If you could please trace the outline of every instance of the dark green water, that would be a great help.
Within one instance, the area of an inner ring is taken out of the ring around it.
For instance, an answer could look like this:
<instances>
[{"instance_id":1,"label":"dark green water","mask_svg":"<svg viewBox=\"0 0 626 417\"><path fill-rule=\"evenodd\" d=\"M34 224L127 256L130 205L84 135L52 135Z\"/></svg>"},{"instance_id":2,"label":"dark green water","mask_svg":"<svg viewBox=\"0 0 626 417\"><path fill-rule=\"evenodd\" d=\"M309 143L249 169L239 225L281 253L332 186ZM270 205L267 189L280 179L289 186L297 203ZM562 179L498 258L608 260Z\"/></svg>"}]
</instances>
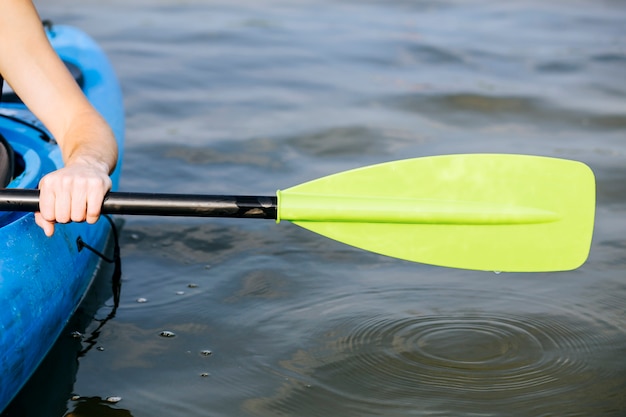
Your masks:
<instances>
[{"instance_id":1,"label":"dark green water","mask_svg":"<svg viewBox=\"0 0 626 417\"><path fill-rule=\"evenodd\" d=\"M595 235L589 260L581 269L565 273L501 274L464 271L402 262L346 247L288 224L259 221L127 218L122 234L123 286L117 316L99 329L88 309L72 324L96 341L76 362L75 357L89 343L62 337L58 350L68 365L49 369L25 396L41 406L30 415L57 416L400 416L444 415L527 416L626 416L626 24L626 4L622 1L392 1L262 0L252 1L162 0L57 2L38 2L43 17L81 27L93 35L110 55L123 84L128 119L122 188L127 191L229 194L267 194L323 175L373 163L409 157L466 152L513 152L577 159L589 164L597 176L598 198ZM104 319L112 307L106 276L99 281L95 317Z\"/></svg>"}]
</instances>

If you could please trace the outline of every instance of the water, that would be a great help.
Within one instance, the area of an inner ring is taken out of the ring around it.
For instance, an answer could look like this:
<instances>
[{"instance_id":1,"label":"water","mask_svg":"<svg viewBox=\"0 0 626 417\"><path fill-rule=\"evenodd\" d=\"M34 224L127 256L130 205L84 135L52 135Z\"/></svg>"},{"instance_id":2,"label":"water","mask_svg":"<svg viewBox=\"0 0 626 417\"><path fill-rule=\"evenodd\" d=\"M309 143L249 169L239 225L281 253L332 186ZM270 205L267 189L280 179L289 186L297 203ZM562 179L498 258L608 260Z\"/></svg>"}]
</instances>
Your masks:
<instances>
[{"instance_id":1,"label":"water","mask_svg":"<svg viewBox=\"0 0 626 417\"><path fill-rule=\"evenodd\" d=\"M626 25L626 3L619 1L406 1L153 0L73 2L39 3L42 16L86 29L107 50L122 80L128 119L122 186L123 190L264 195L323 175L373 163L416 156L469 152L516 152L577 159L588 163L596 173L598 203L594 239L589 261L576 271L545 274L497 274L448 269L397 261L343 246L289 224L250 220L127 218L122 234L124 278L119 310L103 327L85 312L74 325L98 347L73 360L87 342L63 337L59 350L69 365L49 372L25 396L44 405L31 415L86 416L245 416L626 415ZM110 313L112 301L104 297L95 316L100 319ZM108 282L102 277L100 295L107 294Z\"/></svg>"}]
</instances>

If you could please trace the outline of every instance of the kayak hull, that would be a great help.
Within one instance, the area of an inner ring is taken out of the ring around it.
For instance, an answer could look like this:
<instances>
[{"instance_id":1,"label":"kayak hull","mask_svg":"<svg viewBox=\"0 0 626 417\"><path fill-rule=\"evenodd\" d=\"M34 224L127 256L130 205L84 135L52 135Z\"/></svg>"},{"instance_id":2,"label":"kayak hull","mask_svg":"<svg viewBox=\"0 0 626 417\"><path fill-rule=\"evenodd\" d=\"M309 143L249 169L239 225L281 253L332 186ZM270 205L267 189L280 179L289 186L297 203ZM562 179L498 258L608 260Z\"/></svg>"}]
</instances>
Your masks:
<instances>
[{"instance_id":1,"label":"kayak hull","mask_svg":"<svg viewBox=\"0 0 626 417\"><path fill-rule=\"evenodd\" d=\"M102 217L96 224L74 223L56 226L54 235L48 239L36 224L32 213L0 213L0 333L0 411L4 409L30 377L52 346L81 301L98 269L102 258L80 245L81 241L101 252L105 249L112 226ZM84 93L112 127L118 142L121 161L124 135L124 116L121 90L114 71L105 54L94 41L78 29L62 26L54 26L48 31L49 39L62 59L80 69ZM62 166L61 151L48 133L22 104L18 103L5 103L0 106L0 132L12 146L17 156L18 175L7 188L36 188L43 175ZM118 187L120 168L119 164L112 176L114 189Z\"/></svg>"}]
</instances>

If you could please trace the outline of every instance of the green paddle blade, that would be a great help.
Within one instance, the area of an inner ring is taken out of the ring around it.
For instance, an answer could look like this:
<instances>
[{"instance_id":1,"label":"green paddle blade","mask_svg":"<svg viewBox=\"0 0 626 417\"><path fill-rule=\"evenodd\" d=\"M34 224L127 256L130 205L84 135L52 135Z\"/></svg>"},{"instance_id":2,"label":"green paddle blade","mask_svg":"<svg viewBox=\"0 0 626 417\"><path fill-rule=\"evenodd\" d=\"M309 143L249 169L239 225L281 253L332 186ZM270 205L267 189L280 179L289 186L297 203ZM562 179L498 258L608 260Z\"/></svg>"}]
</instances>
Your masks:
<instances>
[{"instance_id":1,"label":"green paddle blade","mask_svg":"<svg viewBox=\"0 0 626 417\"><path fill-rule=\"evenodd\" d=\"M595 180L592 171L580 162L536 156L489 154L471 154L428 157L391 162L348 171L318 179L278 192L278 221L287 220L314 232L359 248L402 259L435 265L477 270L521 272L558 271L575 269L584 263L588 255L592 238L595 206Z\"/></svg>"}]
</instances>

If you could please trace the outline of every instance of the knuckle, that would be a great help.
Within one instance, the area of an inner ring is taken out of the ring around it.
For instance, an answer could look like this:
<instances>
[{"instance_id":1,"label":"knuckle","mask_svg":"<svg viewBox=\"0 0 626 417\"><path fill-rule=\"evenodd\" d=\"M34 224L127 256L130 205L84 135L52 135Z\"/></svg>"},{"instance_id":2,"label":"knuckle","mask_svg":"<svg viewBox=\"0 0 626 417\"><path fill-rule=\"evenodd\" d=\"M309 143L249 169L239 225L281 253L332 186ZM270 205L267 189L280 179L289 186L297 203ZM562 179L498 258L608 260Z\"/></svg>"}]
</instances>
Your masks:
<instances>
[{"instance_id":1,"label":"knuckle","mask_svg":"<svg viewBox=\"0 0 626 417\"><path fill-rule=\"evenodd\" d=\"M81 222L85 221L85 214L80 212L72 212L71 216L70 217L72 222Z\"/></svg>"},{"instance_id":2,"label":"knuckle","mask_svg":"<svg viewBox=\"0 0 626 417\"><path fill-rule=\"evenodd\" d=\"M90 223L95 223L98 219L100 215L100 211L99 209L97 210L89 210L86 215L86 220Z\"/></svg>"},{"instance_id":3,"label":"knuckle","mask_svg":"<svg viewBox=\"0 0 626 417\"><path fill-rule=\"evenodd\" d=\"M67 223L71 221L71 219L70 215L62 213L60 213L56 215L56 219L55 219L57 223Z\"/></svg>"}]
</instances>

